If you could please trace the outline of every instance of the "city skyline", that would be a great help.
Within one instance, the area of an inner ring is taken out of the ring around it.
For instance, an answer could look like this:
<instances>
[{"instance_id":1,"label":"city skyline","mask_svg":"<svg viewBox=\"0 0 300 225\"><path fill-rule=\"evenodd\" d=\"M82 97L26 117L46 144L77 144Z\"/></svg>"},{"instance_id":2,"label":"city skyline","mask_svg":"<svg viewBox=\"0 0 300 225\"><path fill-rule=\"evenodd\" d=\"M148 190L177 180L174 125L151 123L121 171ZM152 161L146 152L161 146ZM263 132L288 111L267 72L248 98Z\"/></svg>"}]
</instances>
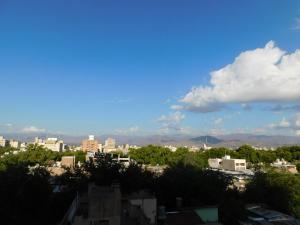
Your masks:
<instances>
[{"instance_id":1,"label":"city skyline","mask_svg":"<svg viewBox=\"0 0 300 225\"><path fill-rule=\"evenodd\" d=\"M0 70L2 106L0 113L0 134L11 133L28 133L32 134L47 133L76 135L97 134L142 135L165 134L181 134L188 135L242 133L300 135L300 87L300 55L300 1L269 1L244 2L236 1L192 1L188 4L179 1L147 2L136 1L124 2L103 2L89 1L85 3L75 2L71 5L66 2L56 1L46 1L42 3L38 1L5 1L0 4Z\"/></svg>"}]
</instances>

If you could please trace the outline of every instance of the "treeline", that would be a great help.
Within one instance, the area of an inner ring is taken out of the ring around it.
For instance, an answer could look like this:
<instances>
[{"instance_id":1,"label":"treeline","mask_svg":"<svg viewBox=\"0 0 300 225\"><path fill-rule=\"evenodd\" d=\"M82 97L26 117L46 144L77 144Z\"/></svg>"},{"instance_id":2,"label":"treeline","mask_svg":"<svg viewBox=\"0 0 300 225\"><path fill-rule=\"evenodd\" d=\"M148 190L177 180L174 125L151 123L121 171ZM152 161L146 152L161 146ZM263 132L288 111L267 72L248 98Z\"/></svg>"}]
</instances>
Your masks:
<instances>
[{"instance_id":1,"label":"treeline","mask_svg":"<svg viewBox=\"0 0 300 225\"><path fill-rule=\"evenodd\" d=\"M140 164L163 165L171 165L175 163L182 162L185 164L189 164L201 167L206 167L208 158L222 158L225 154L229 155L233 158L241 158L245 159L252 164L264 163L269 164L273 162L278 158L280 159L282 158L287 161L292 162L299 163L300 159L300 146L280 147L273 151L269 150L256 150L248 145L244 145L240 147L236 150L232 150L225 148L213 148L209 150L205 151L189 152L188 148L178 148L174 153L168 148L158 146L151 145L136 149L130 149L130 157Z\"/></svg>"},{"instance_id":2,"label":"treeline","mask_svg":"<svg viewBox=\"0 0 300 225\"><path fill-rule=\"evenodd\" d=\"M55 152L45 148L41 146L31 144L27 146L26 151L21 151L17 149L9 147L0 147L0 171L6 169L10 165L20 165L20 164L28 166L34 166L38 164L42 166L47 166L52 164L56 161L60 161L62 156L76 156L76 162L80 161L81 163L85 162L85 153L81 151L71 152L73 151L59 152Z\"/></svg>"}]
</instances>

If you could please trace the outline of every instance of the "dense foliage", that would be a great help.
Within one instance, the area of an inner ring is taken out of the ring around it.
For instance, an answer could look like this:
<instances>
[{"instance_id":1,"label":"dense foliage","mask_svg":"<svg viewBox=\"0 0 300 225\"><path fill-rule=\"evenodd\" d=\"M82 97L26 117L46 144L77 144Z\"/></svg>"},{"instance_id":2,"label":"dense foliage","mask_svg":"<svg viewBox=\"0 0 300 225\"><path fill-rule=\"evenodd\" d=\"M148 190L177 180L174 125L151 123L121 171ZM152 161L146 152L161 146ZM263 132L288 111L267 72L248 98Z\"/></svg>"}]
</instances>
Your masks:
<instances>
[{"instance_id":1,"label":"dense foliage","mask_svg":"<svg viewBox=\"0 0 300 225\"><path fill-rule=\"evenodd\" d=\"M175 163L182 162L185 164L192 164L196 166L203 167L207 167L207 158L222 158L225 154L229 155L233 158L241 158L246 159L246 161L253 165L254 164L262 163L269 164L273 162L278 158L280 159L282 158L287 161L294 162L300 162L300 146L280 147L273 151L269 150L256 150L248 145L244 145L236 150L232 150L225 148L214 148L208 151L204 151L190 152L185 148L178 148L177 151L173 152L170 149L158 146L149 145L138 149L130 149L130 157L137 161L137 162L141 164L162 165L171 165Z\"/></svg>"},{"instance_id":2,"label":"dense foliage","mask_svg":"<svg viewBox=\"0 0 300 225\"><path fill-rule=\"evenodd\" d=\"M247 187L245 195L248 202L252 202L256 203L260 202L265 203L280 211L292 214L299 218L300 216L300 175L298 174L295 175L287 173L278 173L274 172L262 173L258 172L254 177Z\"/></svg>"},{"instance_id":3,"label":"dense foliage","mask_svg":"<svg viewBox=\"0 0 300 225\"><path fill-rule=\"evenodd\" d=\"M81 151L75 152L68 151L66 152L56 152L46 149L43 146L33 145L32 144L28 146L26 151L21 151L17 149L11 148L10 147L0 148L0 170L5 170L8 165L14 165L19 164L33 166L37 164L41 165L42 166L51 165L53 162L61 160L62 155L63 156L71 156L75 155L76 157L76 161L79 161L84 162L85 160L85 153Z\"/></svg>"},{"instance_id":4,"label":"dense foliage","mask_svg":"<svg viewBox=\"0 0 300 225\"><path fill-rule=\"evenodd\" d=\"M77 167L72 170L68 170L62 175L58 177L50 177L49 173L42 167L31 167L37 165L44 166L51 165L55 160L59 160L63 155L76 155L77 160L85 162L85 154L81 152L69 152L59 153L50 151L36 145L30 145L24 152L9 148L0 148L0 192L1 200L0 213L3 223L16 225L23 224L56 224L63 216L77 192L86 190L89 181L101 185L109 185L116 182L121 184L122 191L124 195L143 189L147 189L154 193L157 197L159 205L164 205L169 209L176 208L176 197L182 197L184 206L219 205L220 219L223 224L233 225L245 217L244 205L248 203L265 203L275 209L300 217L300 176L283 173L270 172L266 173L257 173L247 186L247 191L243 194L234 189L227 189L233 181L221 173L206 169L208 158L221 157L226 153L235 158L245 158L253 164L263 162L267 163L272 162L277 158L283 158L290 161L299 162L299 147L281 147L274 151L258 151L248 146L243 146L234 151L223 148L212 149L208 151L190 152L185 148L180 148L173 152L166 148L152 145L130 151L130 156L138 162L138 164L130 164L128 168L112 160L109 154L93 163L84 163L81 168ZM163 174L159 175L143 169L141 164L168 165ZM59 192L53 192L54 184L64 188Z\"/></svg>"},{"instance_id":5,"label":"dense foliage","mask_svg":"<svg viewBox=\"0 0 300 225\"><path fill-rule=\"evenodd\" d=\"M38 168L30 171L28 168L22 165L9 165L5 171L0 171L0 188L1 202L0 207L1 223L17 225L22 224L30 224L34 225L43 224L53 224L59 219L51 212L55 211L56 205L62 203L66 200L57 202L56 195L52 193L52 189L49 180L49 175L47 171L41 168ZM68 201L67 204L71 204Z\"/></svg>"},{"instance_id":6,"label":"dense foliage","mask_svg":"<svg viewBox=\"0 0 300 225\"><path fill-rule=\"evenodd\" d=\"M137 149L131 149L129 154L131 158L135 160L138 164L163 165L172 165L176 164L180 162L186 165L193 165L197 167L203 167L207 166L207 157L199 152L191 152L186 148L178 148L174 153L168 148L158 146L150 145Z\"/></svg>"}]
</instances>

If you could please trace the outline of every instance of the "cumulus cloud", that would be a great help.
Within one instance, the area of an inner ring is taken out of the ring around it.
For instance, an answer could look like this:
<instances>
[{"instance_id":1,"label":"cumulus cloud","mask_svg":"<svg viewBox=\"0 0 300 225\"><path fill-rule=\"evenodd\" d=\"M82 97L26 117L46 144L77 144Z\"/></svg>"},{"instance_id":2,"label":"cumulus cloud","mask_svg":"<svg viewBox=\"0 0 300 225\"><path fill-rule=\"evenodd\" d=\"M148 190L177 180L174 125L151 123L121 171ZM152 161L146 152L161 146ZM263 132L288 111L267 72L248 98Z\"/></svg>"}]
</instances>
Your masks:
<instances>
[{"instance_id":1,"label":"cumulus cloud","mask_svg":"<svg viewBox=\"0 0 300 225\"><path fill-rule=\"evenodd\" d=\"M26 127L22 129L22 132L27 133L35 133L43 132L47 131L43 128L38 128L34 126L28 126L30 127Z\"/></svg>"},{"instance_id":2,"label":"cumulus cloud","mask_svg":"<svg viewBox=\"0 0 300 225\"><path fill-rule=\"evenodd\" d=\"M233 103L245 104L253 102L260 102L285 103L300 100L300 49L290 54L275 46L275 42L271 41L266 44L264 48L259 48L243 52L239 56L235 58L234 62L216 71L210 73L211 76L210 85L197 87L192 88L180 101L183 105L184 109L199 112L210 112L219 110L228 104Z\"/></svg>"},{"instance_id":3,"label":"cumulus cloud","mask_svg":"<svg viewBox=\"0 0 300 225\"><path fill-rule=\"evenodd\" d=\"M288 119L284 118L281 120L279 122L270 124L269 127L275 129L286 129L292 131L297 135L300 134L300 113L298 113L293 116L289 118Z\"/></svg>"},{"instance_id":4,"label":"cumulus cloud","mask_svg":"<svg viewBox=\"0 0 300 225\"><path fill-rule=\"evenodd\" d=\"M163 133L168 133L172 131L175 131L186 132L186 129L182 127L181 126L181 121L183 121L185 117L186 116L179 111L175 111L177 112L171 113L168 115L163 115L157 119L157 122L161 124L160 131Z\"/></svg>"}]
</instances>

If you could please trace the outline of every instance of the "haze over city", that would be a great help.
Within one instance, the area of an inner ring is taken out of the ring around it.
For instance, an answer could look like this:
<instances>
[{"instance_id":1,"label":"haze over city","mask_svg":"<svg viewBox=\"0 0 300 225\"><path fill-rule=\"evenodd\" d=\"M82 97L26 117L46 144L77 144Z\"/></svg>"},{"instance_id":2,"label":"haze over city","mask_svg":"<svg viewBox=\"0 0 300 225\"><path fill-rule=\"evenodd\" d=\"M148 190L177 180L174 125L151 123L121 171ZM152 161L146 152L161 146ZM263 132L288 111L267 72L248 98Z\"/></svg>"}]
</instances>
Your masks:
<instances>
[{"instance_id":1,"label":"haze over city","mask_svg":"<svg viewBox=\"0 0 300 225\"><path fill-rule=\"evenodd\" d=\"M127 1L115 3L106 1L87 1L84 5L77 1L68 2L54 1L30 1L25 2L15 1L0 1L0 77L2 86L0 90L1 97L0 128L1 133L52 133L73 135L102 134L148 135L157 134L187 134L191 135L241 133L300 135L299 115L300 85L300 5L298 1L191 1L188 6L181 1Z\"/></svg>"}]
</instances>

